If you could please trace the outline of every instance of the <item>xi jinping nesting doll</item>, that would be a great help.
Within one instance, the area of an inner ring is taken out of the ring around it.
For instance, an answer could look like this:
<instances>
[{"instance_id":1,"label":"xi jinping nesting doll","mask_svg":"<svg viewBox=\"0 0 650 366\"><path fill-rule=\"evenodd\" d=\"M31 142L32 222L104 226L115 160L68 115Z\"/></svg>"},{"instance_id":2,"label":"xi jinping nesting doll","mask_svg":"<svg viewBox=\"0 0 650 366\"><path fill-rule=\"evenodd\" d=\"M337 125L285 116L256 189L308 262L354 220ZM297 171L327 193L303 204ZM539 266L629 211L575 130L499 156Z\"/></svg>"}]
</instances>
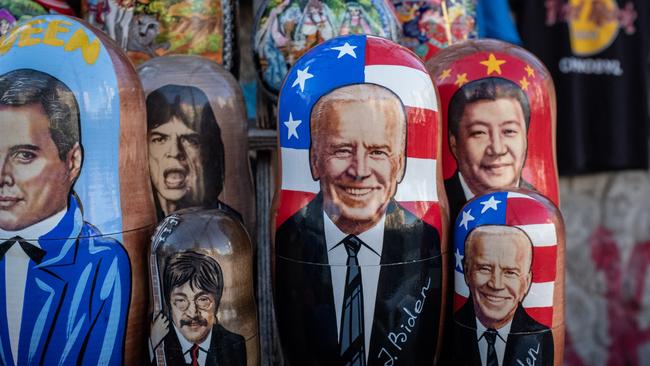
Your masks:
<instances>
[{"instance_id":1,"label":"xi jinping nesting doll","mask_svg":"<svg viewBox=\"0 0 650 366\"><path fill-rule=\"evenodd\" d=\"M285 357L290 365L381 365L388 364L421 365L432 364L437 351L441 313L445 218L438 203L443 195L438 159L440 143L437 93L421 61L409 50L383 38L356 35L335 38L316 47L301 58L287 75L279 100L279 134L281 173L279 191L275 199L275 295L278 326Z\"/></svg>"},{"instance_id":2,"label":"xi jinping nesting doll","mask_svg":"<svg viewBox=\"0 0 650 366\"><path fill-rule=\"evenodd\" d=\"M140 363L140 345L144 338L143 319L146 313L146 244L155 220L147 172L146 147L139 143L145 138L143 94L136 73L124 55L104 35L81 22L64 16L43 16L20 24L0 41L0 364L49 364L115 365Z\"/></svg>"}]
</instances>

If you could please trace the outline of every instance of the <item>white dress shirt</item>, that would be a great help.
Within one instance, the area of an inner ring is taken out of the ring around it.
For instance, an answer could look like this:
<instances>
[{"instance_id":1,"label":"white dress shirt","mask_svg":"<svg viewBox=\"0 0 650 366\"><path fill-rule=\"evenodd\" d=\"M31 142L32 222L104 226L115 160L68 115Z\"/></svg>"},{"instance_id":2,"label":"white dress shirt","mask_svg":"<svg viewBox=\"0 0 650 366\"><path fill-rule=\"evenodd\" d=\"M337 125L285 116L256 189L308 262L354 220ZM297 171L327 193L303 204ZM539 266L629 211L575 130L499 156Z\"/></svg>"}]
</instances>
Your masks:
<instances>
[{"instance_id":1,"label":"white dress shirt","mask_svg":"<svg viewBox=\"0 0 650 366\"><path fill-rule=\"evenodd\" d=\"M179 341L181 346L182 353L183 353L186 364L192 364L191 353L191 349L194 345L194 343L188 341L183 335L177 328L176 325L173 325L174 330ZM199 344L198 363L200 366L204 366L206 362L208 351L210 347L211 338L211 334L212 330L210 330L207 337L203 342Z\"/></svg>"},{"instance_id":2,"label":"white dress shirt","mask_svg":"<svg viewBox=\"0 0 650 366\"><path fill-rule=\"evenodd\" d=\"M503 362L506 345L512 322L512 320L502 327L496 330L498 334L496 338L494 347L497 355L498 363L500 366L504 366ZM487 355L488 343L485 337L483 336L487 329L476 317L476 328L479 350L481 360L481 364L485 366L487 363Z\"/></svg>"},{"instance_id":3,"label":"white dress shirt","mask_svg":"<svg viewBox=\"0 0 650 366\"><path fill-rule=\"evenodd\" d=\"M461 186L463 190L466 200L468 201L474 197L475 195L470 189L467 184L459 170L458 174Z\"/></svg>"},{"instance_id":4,"label":"white dress shirt","mask_svg":"<svg viewBox=\"0 0 650 366\"><path fill-rule=\"evenodd\" d=\"M6 308L10 341L12 354L15 364L17 363L19 340L27 277L30 259L23 249L18 243L14 243L10 249L5 253L5 270ZM65 215L66 208L50 217L24 229L16 231L8 231L0 229L0 243L8 239L19 236L28 241L33 245L40 248L38 238L54 229Z\"/></svg>"},{"instance_id":5,"label":"white dress shirt","mask_svg":"<svg viewBox=\"0 0 650 366\"><path fill-rule=\"evenodd\" d=\"M385 219L385 214L375 226L357 236L360 240L372 249L362 245L357 255L358 262L361 267L362 285L364 309L364 330L366 361L369 354L370 339L374 315L375 301L380 270L380 265L383 242ZM337 323L337 335L340 335L340 328L342 308L344 297L348 255L344 245L335 246L343 240L348 234L342 232L323 211L324 229L325 239L328 252L328 261L330 267Z\"/></svg>"}]
</instances>

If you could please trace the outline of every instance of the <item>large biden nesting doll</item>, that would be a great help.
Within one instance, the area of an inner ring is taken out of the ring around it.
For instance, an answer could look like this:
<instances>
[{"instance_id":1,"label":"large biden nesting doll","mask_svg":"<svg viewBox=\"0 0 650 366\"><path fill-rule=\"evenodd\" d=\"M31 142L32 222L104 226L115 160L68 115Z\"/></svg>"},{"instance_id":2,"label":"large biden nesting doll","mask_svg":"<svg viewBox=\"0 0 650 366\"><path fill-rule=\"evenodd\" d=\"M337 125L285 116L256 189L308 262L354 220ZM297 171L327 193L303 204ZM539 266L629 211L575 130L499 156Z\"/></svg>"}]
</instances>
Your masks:
<instances>
[{"instance_id":1,"label":"large biden nesting doll","mask_svg":"<svg viewBox=\"0 0 650 366\"><path fill-rule=\"evenodd\" d=\"M438 160L440 143L437 93L421 61L410 51L388 40L370 36L347 36L333 39L316 47L300 59L288 74L281 92L279 106L280 181L275 203L275 296L278 326L285 357L290 365L424 365L433 363L438 348L443 286L442 275L446 220L438 203L444 197Z\"/></svg>"},{"instance_id":2,"label":"large biden nesting doll","mask_svg":"<svg viewBox=\"0 0 650 366\"><path fill-rule=\"evenodd\" d=\"M563 221L558 209L550 200L530 190L514 189L493 191L476 197L464 206L454 226L455 286L453 321L453 352L451 365L562 365L564 344L564 273L565 237Z\"/></svg>"},{"instance_id":3,"label":"large biden nesting doll","mask_svg":"<svg viewBox=\"0 0 650 366\"><path fill-rule=\"evenodd\" d=\"M140 363L146 312L146 248L155 219L147 170L144 119L144 99L137 75L125 56L102 34L79 21L63 16L43 16L20 24L0 40L0 361L5 365L48 364L115 365Z\"/></svg>"}]
</instances>

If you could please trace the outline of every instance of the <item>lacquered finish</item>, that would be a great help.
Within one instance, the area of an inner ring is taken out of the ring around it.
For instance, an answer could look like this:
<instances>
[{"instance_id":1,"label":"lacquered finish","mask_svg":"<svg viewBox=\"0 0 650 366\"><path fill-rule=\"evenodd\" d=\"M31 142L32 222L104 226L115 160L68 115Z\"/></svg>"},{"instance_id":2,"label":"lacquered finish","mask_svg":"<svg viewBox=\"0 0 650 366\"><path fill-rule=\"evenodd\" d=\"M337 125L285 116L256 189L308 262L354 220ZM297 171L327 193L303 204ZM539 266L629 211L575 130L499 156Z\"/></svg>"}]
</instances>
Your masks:
<instances>
[{"instance_id":1,"label":"lacquered finish","mask_svg":"<svg viewBox=\"0 0 650 366\"><path fill-rule=\"evenodd\" d=\"M237 4L236 0L151 0L147 1L125 0L82 0L83 17L94 25L107 32L127 53L129 57L136 66L154 57L175 54L186 54L199 55L221 64L229 71L237 73L238 67Z\"/></svg>"},{"instance_id":2,"label":"lacquered finish","mask_svg":"<svg viewBox=\"0 0 650 366\"><path fill-rule=\"evenodd\" d=\"M369 36L347 36L333 39L315 47L299 60L289 73L279 99L279 134L280 168L274 205L275 249L275 302L279 332L286 362L290 365L323 365L344 364L354 357L363 365L398 364L421 365L432 364L437 353L440 336L444 264L446 219L438 203L444 196L439 165L440 141L437 93L421 61L407 49L385 39ZM348 254L348 245L357 246L357 255Z\"/></svg>"},{"instance_id":3,"label":"lacquered finish","mask_svg":"<svg viewBox=\"0 0 650 366\"><path fill-rule=\"evenodd\" d=\"M157 365L186 365L181 343L198 344L205 349L205 365L246 365L253 366L259 364L259 343L253 281L253 258L251 241L242 224L236 215L226 209L211 209L192 208L179 211L165 218L158 227L152 241L152 255L150 261L154 314L150 342Z\"/></svg>"},{"instance_id":4,"label":"lacquered finish","mask_svg":"<svg viewBox=\"0 0 650 366\"><path fill-rule=\"evenodd\" d=\"M187 207L216 205L220 200L230 206L242 216L250 233L255 234L255 201L248 152L246 111L240 87L235 78L220 65L201 57L176 55L153 59L141 65L138 69L145 93L148 113L147 122L150 172L159 220L176 210Z\"/></svg>"},{"instance_id":5,"label":"lacquered finish","mask_svg":"<svg viewBox=\"0 0 650 366\"><path fill-rule=\"evenodd\" d=\"M446 48L427 63L427 68L440 93L443 124L443 172L452 222L456 217L460 208L468 200L459 178L459 170L472 194L481 194L484 190L514 187L531 188L550 198L557 205L559 201L558 180L555 143L556 109L555 91L551 77L544 65L534 56L522 48L497 40L474 40ZM469 137L470 132L469 113L470 107L482 104L485 109L472 109L474 122L483 117L490 129L477 132L489 133L489 137L472 143ZM503 128L503 122L508 120L508 113L515 113L516 131ZM449 130L449 118L452 114L456 116L459 134L456 138ZM484 103L492 98L496 100L513 100L516 104L504 105ZM455 113L450 112L450 105L456 95ZM450 147L452 140L456 140L457 156ZM476 96L467 96L465 105L460 90ZM529 120L526 127L526 109L528 109ZM525 104L515 101L518 96ZM459 155L462 163L458 170ZM495 116L489 121L488 116ZM462 122L465 116L468 121Z\"/></svg>"},{"instance_id":6,"label":"lacquered finish","mask_svg":"<svg viewBox=\"0 0 650 366\"><path fill-rule=\"evenodd\" d=\"M29 257L14 243L2 265L1 315L4 319L6 309L14 311L8 332L4 325L0 330L3 364L51 364L66 363L128 365L141 364L144 358L141 345L145 338L147 294L146 275L146 248L155 220L146 160L144 100L141 85L133 67L121 50L101 32L81 21L63 16L43 16L19 25L0 42L0 109L4 115L0 120L0 140L2 163L0 225L0 241L15 242L18 235L30 244L39 246L47 252L39 265L36 257ZM19 339L16 331L21 308L23 315ZM5 287L5 279L9 275L12 286ZM11 300L10 306L5 307L4 299ZM24 300L19 295L24 285Z\"/></svg>"},{"instance_id":7,"label":"lacquered finish","mask_svg":"<svg viewBox=\"0 0 650 366\"><path fill-rule=\"evenodd\" d=\"M495 354L501 365L562 365L565 333L564 306L565 231L561 214L555 205L545 197L530 190L516 189L490 192L476 197L465 205L454 226L455 280L453 343L452 365L482 365L481 359L488 361L490 352L484 331L491 329L499 333L495 348Z\"/></svg>"},{"instance_id":8,"label":"lacquered finish","mask_svg":"<svg viewBox=\"0 0 650 366\"><path fill-rule=\"evenodd\" d=\"M340 35L359 34L374 35L397 41L400 36L397 21L390 4L384 0L373 0L365 2L350 0L339 2L327 0L265 0L260 7L255 20L253 46L255 62L262 85L275 97L279 92L286 74L301 56L315 46L327 40Z\"/></svg>"}]
</instances>

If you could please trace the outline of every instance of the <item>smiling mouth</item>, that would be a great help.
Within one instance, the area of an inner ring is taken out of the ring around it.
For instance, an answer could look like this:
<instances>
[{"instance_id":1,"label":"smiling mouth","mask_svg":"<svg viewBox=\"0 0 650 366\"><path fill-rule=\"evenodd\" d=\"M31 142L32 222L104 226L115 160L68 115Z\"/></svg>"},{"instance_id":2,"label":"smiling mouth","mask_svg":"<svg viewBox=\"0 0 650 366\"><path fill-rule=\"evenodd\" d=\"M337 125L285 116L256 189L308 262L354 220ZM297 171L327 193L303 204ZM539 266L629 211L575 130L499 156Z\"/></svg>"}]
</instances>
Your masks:
<instances>
[{"instance_id":1,"label":"smiling mouth","mask_svg":"<svg viewBox=\"0 0 650 366\"><path fill-rule=\"evenodd\" d=\"M506 301L510 298L509 297L505 296L500 296L489 294L488 294L481 292L481 296L489 302L492 303L501 303Z\"/></svg>"},{"instance_id":2,"label":"smiling mouth","mask_svg":"<svg viewBox=\"0 0 650 366\"><path fill-rule=\"evenodd\" d=\"M350 187L340 186L340 187L347 195L360 198L365 196L372 192L374 188L366 187Z\"/></svg>"},{"instance_id":3,"label":"smiling mouth","mask_svg":"<svg viewBox=\"0 0 650 366\"><path fill-rule=\"evenodd\" d=\"M494 163L492 164L482 164L481 167L483 169L492 172L499 171L509 167L513 164L507 163Z\"/></svg>"},{"instance_id":4,"label":"smiling mouth","mask_svg":"<svg viewBox=\"0 0 650 366\"><path fill-rule=\"evenodd\" d=\"M163 175L164 177L164 181L166 188L171 189L181 189L185 187L187 174L186 170L181 169L177 169L171 168L173 169L168 169L164 171Z\"/></svg>"}]
</instances>

